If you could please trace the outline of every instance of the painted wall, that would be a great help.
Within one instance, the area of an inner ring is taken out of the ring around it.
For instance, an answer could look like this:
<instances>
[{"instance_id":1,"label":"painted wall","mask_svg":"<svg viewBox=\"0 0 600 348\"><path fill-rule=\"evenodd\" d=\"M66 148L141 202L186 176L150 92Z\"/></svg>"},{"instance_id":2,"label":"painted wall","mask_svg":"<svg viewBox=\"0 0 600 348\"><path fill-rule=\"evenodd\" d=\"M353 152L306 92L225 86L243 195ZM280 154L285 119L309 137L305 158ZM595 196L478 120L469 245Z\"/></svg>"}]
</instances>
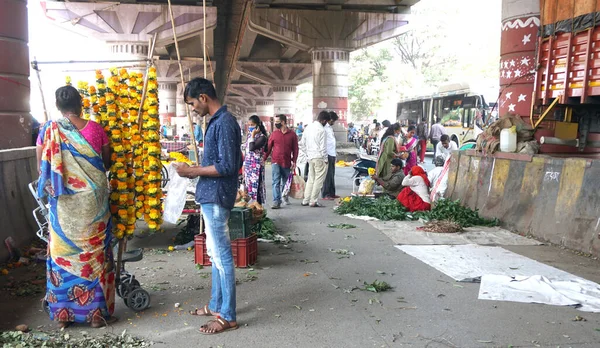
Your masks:
<instances>
[{"instance_id":1,"label":"painted wall","mask_svg":"<svg viewBox=\"0 0 600 348\"><path fill-rule=\"evenodd\" d=\"M35 147L27 147L18 149L0 150L0 262L3 262L9 255L7 250L4 245L5 238L13 237L17 247L22 247L36 237L35 234L38 228L32 214L33 209L37 206L28 188L28 184L37 178L37 171Z\"/></svg>"},{"instance_id":2,"label":"painted wall","mask_svg":"<svg viewBox=\"0 0 600 348\"><path fill-rule=\"evenodd\" d=\"M499 218L504 226L523 235L531 235L537 238L572 249L600 256L600 186L597 181L600 176L600 160L576 158L559 158L540 155L533 156L497 153L495 157L483 157L475 155L472 151L454 153L451 161L447 197L461 200L463 204L473 209L478 208L482 216Z\"/></svg>"}]
</instances>

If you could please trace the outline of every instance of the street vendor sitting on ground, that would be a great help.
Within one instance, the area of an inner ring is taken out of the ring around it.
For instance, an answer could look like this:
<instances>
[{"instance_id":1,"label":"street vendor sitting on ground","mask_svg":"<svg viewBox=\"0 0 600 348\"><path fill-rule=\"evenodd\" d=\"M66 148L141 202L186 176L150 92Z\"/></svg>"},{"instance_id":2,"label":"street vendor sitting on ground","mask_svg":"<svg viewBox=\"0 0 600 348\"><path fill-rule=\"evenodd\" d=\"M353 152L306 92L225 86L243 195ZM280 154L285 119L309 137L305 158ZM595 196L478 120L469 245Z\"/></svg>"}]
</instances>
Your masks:
<instances>
[{"instance_id":1,"label":"street vendor sitting on ground","mask_svg":"<svg viewBox=\"0 0 600 348\"><path fill-rule=\"evenodd\" d=\"M403 163L401 159L395 158L391 160L391 173L385 177L381 178L374 174L371 178L383 187L386 193L391 196L394 200L403 189L402 182L405 176L403 172Z\"/></svg>"}]
</instances>

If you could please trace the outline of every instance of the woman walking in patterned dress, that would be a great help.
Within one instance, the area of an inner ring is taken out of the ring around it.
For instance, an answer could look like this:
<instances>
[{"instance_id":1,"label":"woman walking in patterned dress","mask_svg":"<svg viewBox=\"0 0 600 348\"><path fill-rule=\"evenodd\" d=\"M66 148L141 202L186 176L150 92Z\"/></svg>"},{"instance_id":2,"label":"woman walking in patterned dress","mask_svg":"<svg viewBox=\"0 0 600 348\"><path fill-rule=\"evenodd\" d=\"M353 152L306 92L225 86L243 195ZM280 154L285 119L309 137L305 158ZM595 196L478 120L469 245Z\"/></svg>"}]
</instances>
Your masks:
<instances>
[{"instance_id":1,"label":"woman walking in patterned dress","mask_svg":"<svg viewBox=\"0 0 600 348\"><path fill-rule=\"evenodd\" d=\"M244 162L244 180L247 192L252 201L255 201L262 205L264 204L266 196L264 156L267 144L267 132L262 122L257 115L252 115L248 121L248 136L246 142L246 146Z\"/></svg>"},{"instance_id":2,"label":"woman walking in patterned dress","mask_svg":"<svg viewBox=\"0 0 600 348\"><path fill-rule=\"evenodd\" d=\"M69 85L56 90L56 105L63 116L60 120L47 122L42 129L36 142L39 174L38 196L47 197L50 204L50 217L47 268L47 290L45 298L49 305L50 319L58 322L62 328L74 323L90 323L92 327L100 327L114 322L115 277L111 244L111 214L109 208L109 188L105 169L110 165L110 150L108 138L99 124L81 119L82 103L78 91Z\"/></svg>"}]
</instances>

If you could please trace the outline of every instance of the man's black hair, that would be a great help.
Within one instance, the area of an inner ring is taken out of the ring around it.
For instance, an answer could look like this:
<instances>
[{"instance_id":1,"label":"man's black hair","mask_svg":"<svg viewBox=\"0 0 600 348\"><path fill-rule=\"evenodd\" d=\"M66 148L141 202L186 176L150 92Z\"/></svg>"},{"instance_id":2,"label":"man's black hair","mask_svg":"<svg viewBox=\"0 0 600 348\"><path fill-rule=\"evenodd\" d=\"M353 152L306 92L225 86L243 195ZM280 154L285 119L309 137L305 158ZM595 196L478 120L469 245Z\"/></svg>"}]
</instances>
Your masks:
<instances>
[{"instance_id":1,"label":"man's black hair","mask_svg":"<svg viewBox=\"0 0 600 348\"><path fill-rule=\"evenodd\" d=\"M277 114L277 119L278 117L282 124L287 124L287 116L283 114L279 114L278 116Z\"/></svg>"},{"instance_id":2,"label":"man's black hair","mask_svg":"<svg viewBox=\"0 0 600 348\"><path fill-rule=\"evenodd\" d=\"M440 138L440 140L441 142L450 141L450 137L447 134L443 134Z\"/></svg>"},{"instance_id":3,"label":"man's black hair","mask_svg":"<svg viewBox=\"0 0 600 348\"><path fill-rule=\"evenodd\" d=\"M81 96L78 91L74 87L70 86L64 86L57 89L55 93L56 103L57 109L63 113L71 112L77 114L78 117L81 112L82 106L82 101Z\"/></svg>"},{"instance_id":4,"label":"man's black hair","mask_svg":"<svg viewBox=\"0 0 600 348\"><path fill-rule=\"evenodd\" d=\"M202 78L195 78L188 82L189 83L185 86L184 95L184 99L191 98L199 98L202 94L206 95L209 99L217 99L217 94L212 82L206 79Z\"/></svg>"},{"instance_id":5,"label":"man's black hair","mask_svg":"<svg viewBox=\"0 0 600 348\"><path fill-rule=\"evenodd\" d=\"M330 120L332 121L336 121L340 118L339 117L334 111L330 111L329 113L330 117Z\"/></svg>"},{"instance_id":6,"label":"man's black hair","mask_svg":"<svg viewBox=\"0 0 600 348\"><path fill-rule=\"evenodd\" d=\"M331 120L331 116L330 116L329 112L325 111L321 111L318 116L317 120L320 122L324 121L329 122Z\"/></svg>"},{"instance_id":7,"label":"man's black hair","mask_svg":"<svg viewBox=\"0 0 600 348\"><path fill-rule=\"evenodd\" d=\"M389 127L391 126L391 122L388 120L384 120L382 123L383 126L385 127Z\"/></svg>"}]
</instances>

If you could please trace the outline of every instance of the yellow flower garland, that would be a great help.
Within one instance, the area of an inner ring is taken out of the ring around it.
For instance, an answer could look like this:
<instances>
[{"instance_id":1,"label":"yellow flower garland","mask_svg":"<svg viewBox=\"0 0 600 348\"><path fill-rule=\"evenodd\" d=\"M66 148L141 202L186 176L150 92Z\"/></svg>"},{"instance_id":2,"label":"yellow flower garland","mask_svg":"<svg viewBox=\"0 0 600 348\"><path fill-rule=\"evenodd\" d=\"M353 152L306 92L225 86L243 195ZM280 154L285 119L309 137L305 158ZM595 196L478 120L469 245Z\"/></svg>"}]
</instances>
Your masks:
<instances>
[{"instance_id":1,"label":"yellow flower garland","mask_svg":"<svg viewBox=\"0 0 600 348\"><path fill-rule=\"evenodd\" d=\"M160 160L161 150L158 130L159 124L156 69L151 67L148 77L147 99L144 104L142 116L138 114L143 86L143 74L115 68L110 69L110 75L107 80L100 69L95 72L96 86L90 86L85 82L79 82L77 86L82 98L84 109L84 118L94 120L101 124L110 140L112 151L110 173L110 184L112 191L110 195L110 209L113 216L113 230L115 237L120 239L133 234L137 219L145 219L151 231L159 231L162 223L162 190L161 186L162 176L161 172L162 164ZM67 85L71 85L71 79L67 76L65 80ZM139 117L143 120L141 130L138 126Z\"/></svg>"}]
</instances>

